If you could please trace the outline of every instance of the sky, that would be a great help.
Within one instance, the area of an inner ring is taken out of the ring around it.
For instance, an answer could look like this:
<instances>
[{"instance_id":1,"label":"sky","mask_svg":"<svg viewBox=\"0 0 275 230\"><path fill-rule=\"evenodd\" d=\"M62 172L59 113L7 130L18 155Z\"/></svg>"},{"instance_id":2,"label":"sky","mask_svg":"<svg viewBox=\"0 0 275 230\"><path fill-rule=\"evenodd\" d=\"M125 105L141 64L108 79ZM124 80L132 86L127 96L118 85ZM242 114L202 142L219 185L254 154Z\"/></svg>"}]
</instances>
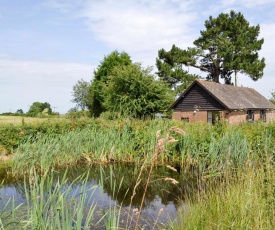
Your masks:
<instances>
[{"instance_id":1,"label":"sky","mask_svg":"<svg viewBox=\"0 0 275 230\"><path fill-rule=\"evenodd\" d=\"M265 41L259 54L265 58L266 66L263 78L255 82L248 77L239 75L238 85L254 88L267 98L271 98L271 93L275 88L275 0L207 0L77 0L0 0L0 113L9 112L15 112L20 108L26 113L33 102L49 102L54 110L63 114L76 105L72 101L72 87L80 80L91 81L93 77L93 72L104 58L114 50L125 51L130 55L133 62L140 62L144 66L155 66L157 56L160 49L170 50L173 44L183 49L193 46L193 41L200 36L200 31L205 29L204 22L211 16L216 17L221 13L228 13L232 10L242 13L250 25L260 25L260 37Z\"/></svg>"}]
</instances>

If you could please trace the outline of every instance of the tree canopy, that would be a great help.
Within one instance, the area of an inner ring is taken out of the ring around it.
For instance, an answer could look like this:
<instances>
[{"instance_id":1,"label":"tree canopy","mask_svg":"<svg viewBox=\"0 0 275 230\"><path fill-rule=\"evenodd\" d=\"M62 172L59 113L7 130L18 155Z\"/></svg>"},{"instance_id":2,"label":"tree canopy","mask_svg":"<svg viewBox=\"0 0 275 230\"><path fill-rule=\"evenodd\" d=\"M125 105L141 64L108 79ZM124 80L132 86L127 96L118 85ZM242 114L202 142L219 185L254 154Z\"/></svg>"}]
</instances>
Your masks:
<instances>
[{"instance_id":1,"label":"tree canopy","mask_svg":"<svg viewBox=\"0 0 275 230\"><path fill-rule=\"evenodd\" d=\"M24 114L23 110L22 109L18 109L16 112L16 114Z\"/></svg>"},{"instance_id":2,"label":"tree canopy","mask_svg":"<svg viewBox=\"0 0 275 230\"><path fill-rule=\"evenodd\" d=\"M258 39L260 31L260 26L251 26L241 13L237 13L232 10L229 14L221 13L216 19L211 16L205 22L205 30L200 31L201 36L193 42L196 47L190 47L184 50L174 45L172 47L170 51L166 51L163 49L159 50L158 57L156 63L158 69L157 73L161 79L170 84L171 87L175 87L180 84L186 84L191 78L196 76L189 74L185 67L192 67L207 73L207 79L219 82L219 78L223 78L227 84L232 84L232 75L234 72L236 78L238 72L249 76L252 80L256 81L263 76L263 70L265 66L265 58L260 59L258 53L261 49L264 39ZM235 79L235 84L237 83Z\"/></svg>"},{"instance_id":3,"label":"tree canopy","mask_svg":"<svg viewBox=\"0 0 275 230\"><path fill-rule=\"evenodd\" d=\"M103 88L105 93L103 106L109 111L119 112L125 115L129 115L140 118L144 116L151 116L158 112L164 112L167 108L169 104L173 101L172 93L167 86L163 81L155 80L154 76L151 73L152 67L142 68L141 65L136 63L136 64L120 66L115 67L109 76L108 80Z\"/></svg>"},{"instance_id":4,"label":"tree canopy","mask_svg":"<svg viewBox=\"0 0 275 230\"><path fill-rule=\"evenodd\" d=\"M132 63L130 56L125 52L118 53L120 52L116 51L113 51L112 53L104 57L97 69L94 72L94 78L91 83L91 85L89 88L88 97L87 95L88 100L88 104L87 105L92 116L98 117L102 112L106 111L106 109L103 104L104 98L104 93L102 89L102 86L106 83L109 78L114 67L119 66L124 66L131 65Z\"/></svg>"},{"instance_id":5,"label":"tree canopy","mask_svg":"<svg viewBox=\"0 0 275 230\"><path fill-rule=\"evenodd\" d=\"M90 112L91 116L98 117L105 111L119 113L136 117L151 116L158 112L164 112L173 100L172 93L167 84L160 80L156 80L154 75L152 73L152 67L143 68L140 64L137 63L133 64L129 55L124 52L120 53L115 51L105 57L98 67L94 72L94 77L91 83L86 82L83 80L78 81L74 86L72 96L74 97L72 101L76 103L81 108L88 108Z\"/></svg>"},{"instance_id":6,"label":"tree canopy","mask_svg":"<svg viewBox=\"0 0 275 230\"><path fill-rule=\"evenodd\" d=\"M43 113L45 115L52 114L52 112L51 105L47 102L43 103L39 102L34 102L30 107L29 111L25 114L28 116L30 116L34 117L38 116L38 115Z\"/></svg>"},{"instance_id":7,"label":"tree canopy","mask_svg":"<svg viewBox=\"0 0 275 230\"><path fill-rule=\"evenodd\" d=\"M91 86L90 82L85 81L82 79L78 81L77 82L73 87L72 97L73 96L72 102L76 103L77 107L83 110L87 108L88 108L89 104L88 95L89 97L89 90Z\"/></svg>"}]
</instances>

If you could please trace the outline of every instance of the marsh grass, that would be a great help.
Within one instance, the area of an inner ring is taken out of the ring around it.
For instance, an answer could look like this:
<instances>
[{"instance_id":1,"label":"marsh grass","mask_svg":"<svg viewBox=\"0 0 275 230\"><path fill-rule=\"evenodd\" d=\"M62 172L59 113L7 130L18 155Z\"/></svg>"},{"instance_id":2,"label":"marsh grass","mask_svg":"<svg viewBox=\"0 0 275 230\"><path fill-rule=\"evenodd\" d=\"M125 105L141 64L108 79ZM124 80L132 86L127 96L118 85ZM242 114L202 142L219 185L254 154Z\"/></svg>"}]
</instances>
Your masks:
<instances>
[{"instance_id":1,"label":"marsh grass","mask_svg":"<svg viewBox=\"0 0 275 230\"><path fill-rule=\"evenodd\" d=\"M87 187L88 174L80 176L67 186L66 181L66 172L62 178L61 178L56 181L53 180L53 172L46 172L42 175L38 175L34 169L31 169L29 176L25 181L24 185L26 202L15 207L12 199L7 202L3 210L0 214L0 223L1 229L47 229L51 230L64 229L68 230L72 229L90 229L96 227L103 220L104 216L95 223L93 221L96 205L93 201L93 195L97 186ZM76 182L81 182L81 188L72 192L72 188ZM85 205L89 203L88 207Z\"/></svg>"},{"instance_id":2,"label":"marsh grass","mask_svg":"<svg viewBox=\"0 0 275 230\"><path fill-rule=\"evenodd\" d=\"M213 179L207 182L207 190L198 194L195 201L192 199L187 203L188 208L180 212L177 224L173 225L173 229L274 229L275 225L275 202L274 198L275 192L275 186L274 163L267 161L260 165L253 167L247 165L247 168L240 169L236 175L230 175L221 183L213 183Z\"/></svg>"},{"instance_id":3,"label":"marsh grass","mask_svg":"<svg viewBox=\"0 0 275 230\"><path fill-rule=\"evenodd\" d=\"M223 123L214 126L206 124L187 124L163 119L142 121L129 119L109 121L100 118L74 121L67 123L49 123L37 128L37 130L29 136L19 137L12 140L12 145L18 146L15 151L14 170L17 174L24 172L26 167L33 166L42 171L49 168L72 165L80 162L89 164L101 162L120 162L141 164L145 161L148 154L154 151L154 147L156 140L155 133L160 129L162 134L167 132L170 127L176 126L186 131L186 135L182 136L175 134L175 137L179 142L170 145L166 152L161 155L158 159L158 163L164 164L168 162L172 162L172 164L180 164L188 170L199 163L200 169L207 168L215 170L216 166L221 167L225 167L224 160L227 155L230 155L230 164L239 164L249 155L261 155L265 152L273 151L275 147L275 123L265 123L243 124L237 126L233 126ZM14 129L12 132L20 134L22 130ZM4 143L9 142L9 139L4 139Z\"/></svg>"},{"instance_id":4,"label":"marsh grass","mask_svg":"<svg viewBox=\"0 0 275 230\"><path fill-rule=\"evenodd\" d=\"M79 129L57 136L46 135L39 138L34 142L29 141L19 146L14 157L14 165L13 169L15 174L23 174L26 170L26 168L33 166L37 169L42 172L51 168L76 164L78 162L87 163L110 162L131 162L142 163L147 154L154 151L155 138L155 134L158 128L168 129L167 122L149 122L146 129L142 126L134 130L131 123L123 123L113 127L103 128L105 127L91 126L83 129Z\"/></svg>"}]
</instances>

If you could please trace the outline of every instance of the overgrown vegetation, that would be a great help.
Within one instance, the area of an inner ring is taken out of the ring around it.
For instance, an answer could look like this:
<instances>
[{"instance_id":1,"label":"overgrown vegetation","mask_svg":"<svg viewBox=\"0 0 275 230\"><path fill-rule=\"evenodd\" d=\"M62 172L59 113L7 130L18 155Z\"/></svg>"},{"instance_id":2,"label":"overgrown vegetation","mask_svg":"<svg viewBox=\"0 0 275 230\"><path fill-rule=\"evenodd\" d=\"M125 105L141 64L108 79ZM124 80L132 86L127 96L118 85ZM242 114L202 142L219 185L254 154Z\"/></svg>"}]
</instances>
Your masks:
<instances>
[{"instance_id":1,"label":"overgrown vegetation","mask_svg":"<svg viewBox=\"0 0 275 230\"><path fill-rule=\"evenodd\" d=\"M152 166L158 164L178 166L186 179L195 177L197 185L192 185L196 195L189 192L178 198L184 200L186 204L179 213L179 217L168 225L172 229L194 229L194 225L199 229L226 229L231 228L240 229L244 228L255 229L273 229L275 224L275 199L275 178L274 171L275 149L275 123L265 123L259 122L242 124L237 126L233 126L223 123L214 126L206 124L191 124L161 119L143 121L130 119L107 120L102 118L99 119L88 119L66 122L59 126L54 123L46 123L40 126L47 125L50 133L45 132L41 134L30 135L28 139L19 144L14 157L13 175L25 175L31 168L41 174L56 168L79 163L92 164L98 162L112 163L117 162L133 162L140 167L140 173L136 174L136 185L131 185L131 193L135 194L135 189L142 184L143 194L147 193L147 186L150 182ZM110 208L110 219L104 221L106 225L120 227L120 209ZM166 178L168 182L179 183L173 178ZM46 219L38 223L45 221L52 224L53 219ZM138 224L138 215L133 218ZM122 185L123 190L127 191L126 187ZM157 228L158 224L151 226ZM139 207L143 208L141 202Z\"/></svg>"},{"instance_id":2,"label":"overgrown vegetation","mask_svg":"<svg viewBox=\"0 0 275 230\"><path fill-rule=\"evenodd\" d=\"M270 152L260 159L246 159L244 167L233 168L222 172L223 176L208 178L203 179L204 185L207 189L198 192L195 197L187 198L186 206L179 211L179 218L175 221L170 223L172 229L248 229L274 229L275 225L275 186L274 159L274 153Z\"/></svg>"},{"instance_id":3,"label":"overgrown vegetation","mask_svg":"<svg viewBox=\"0 0 275 230\"><path fill-rule=\"evenodd\" d=\"M156 138L155 133L160 129L162 133L166 133L172 126L177 126L187 132L184 137L175 134L175 139L179 140L169 147L168 151L159 158L159 163L170 162L184 166L188 161L198 162L200 168L207 169L213 171L218 171L224 168L226 159L229 157L232 168L237 164L243 164L248 157L261 157L266 151L270 152L274 151L275 124L257 123L252 124L248 123L237 126L231 126L223 123L215 126L204 124L188 124L162 119L139 121L141 120L123 119L112 120L100 119L86 119L82 120L59 123L48 123L42 124L35 129L24 129L30 132L22 137L18 134L23 127L10 126L4 130L12 136L15 132L17 139L14 138L17 142L19 146L16 150L14 168L20 171L24 172L24 168L32 165L43 171L52 167L58 167L64 165L70 165L76 162L88 163L101 162L130 162L141 163L144 158L148 153L153 152Z\"/></svg>"}]
</instances>

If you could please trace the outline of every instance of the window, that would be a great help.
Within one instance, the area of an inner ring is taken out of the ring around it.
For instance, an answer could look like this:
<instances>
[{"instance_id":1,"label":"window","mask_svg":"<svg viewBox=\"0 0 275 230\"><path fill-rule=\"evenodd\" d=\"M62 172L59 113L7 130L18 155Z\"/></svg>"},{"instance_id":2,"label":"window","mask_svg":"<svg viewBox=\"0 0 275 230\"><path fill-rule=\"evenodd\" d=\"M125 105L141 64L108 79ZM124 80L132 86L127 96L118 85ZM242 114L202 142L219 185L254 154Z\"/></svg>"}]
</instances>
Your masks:
<instances>
[{"instance_id":1,"label":"window","mask_svg":"<svg viewBox=\"0 0 275 230\"><path fill-rule=\"evenodd\" d=\"M254 111L252 110L247 110L247 121L252 121L250 122L254 121Z\"/></svg>"},{"instance_id":2,"label":"window","mask_svg":"<svg viewBox=\"0 0 275 230\"><path fill-rule=\"evenodd\" d=\"M189 117L183 117L182 116L181 121L189 123Z\"/></svg>"},{"instance_id":3,"label":"window","mask_svg":"<svg viewBox=\"0 0 275 230\"><path fill-rule=\"evenodd\" d=\"M208 111L207 114L207 120L209 124L213 124L213 116L214 118L213 113L212 111Z\"/></svg>"},{"instance_id":4,"label":"window","mask_svg":"<svg viewBox=\"0 0 275 230\"><path fill-rule=\"evenodd\" d=\"M266 110L260 110L260 118L261 120L266 121Z\"/></svg>"},{"instance_id":5,"label":"window","mask_svg":"<svg viewBox=\"0 0 275 230\"><path fill-rule=\"evenodd\" d=\"M222 118L222 111L208 111L207 114L207 122L210 124L215 124L220 122Z\"/></svg>"}]
</instances>

